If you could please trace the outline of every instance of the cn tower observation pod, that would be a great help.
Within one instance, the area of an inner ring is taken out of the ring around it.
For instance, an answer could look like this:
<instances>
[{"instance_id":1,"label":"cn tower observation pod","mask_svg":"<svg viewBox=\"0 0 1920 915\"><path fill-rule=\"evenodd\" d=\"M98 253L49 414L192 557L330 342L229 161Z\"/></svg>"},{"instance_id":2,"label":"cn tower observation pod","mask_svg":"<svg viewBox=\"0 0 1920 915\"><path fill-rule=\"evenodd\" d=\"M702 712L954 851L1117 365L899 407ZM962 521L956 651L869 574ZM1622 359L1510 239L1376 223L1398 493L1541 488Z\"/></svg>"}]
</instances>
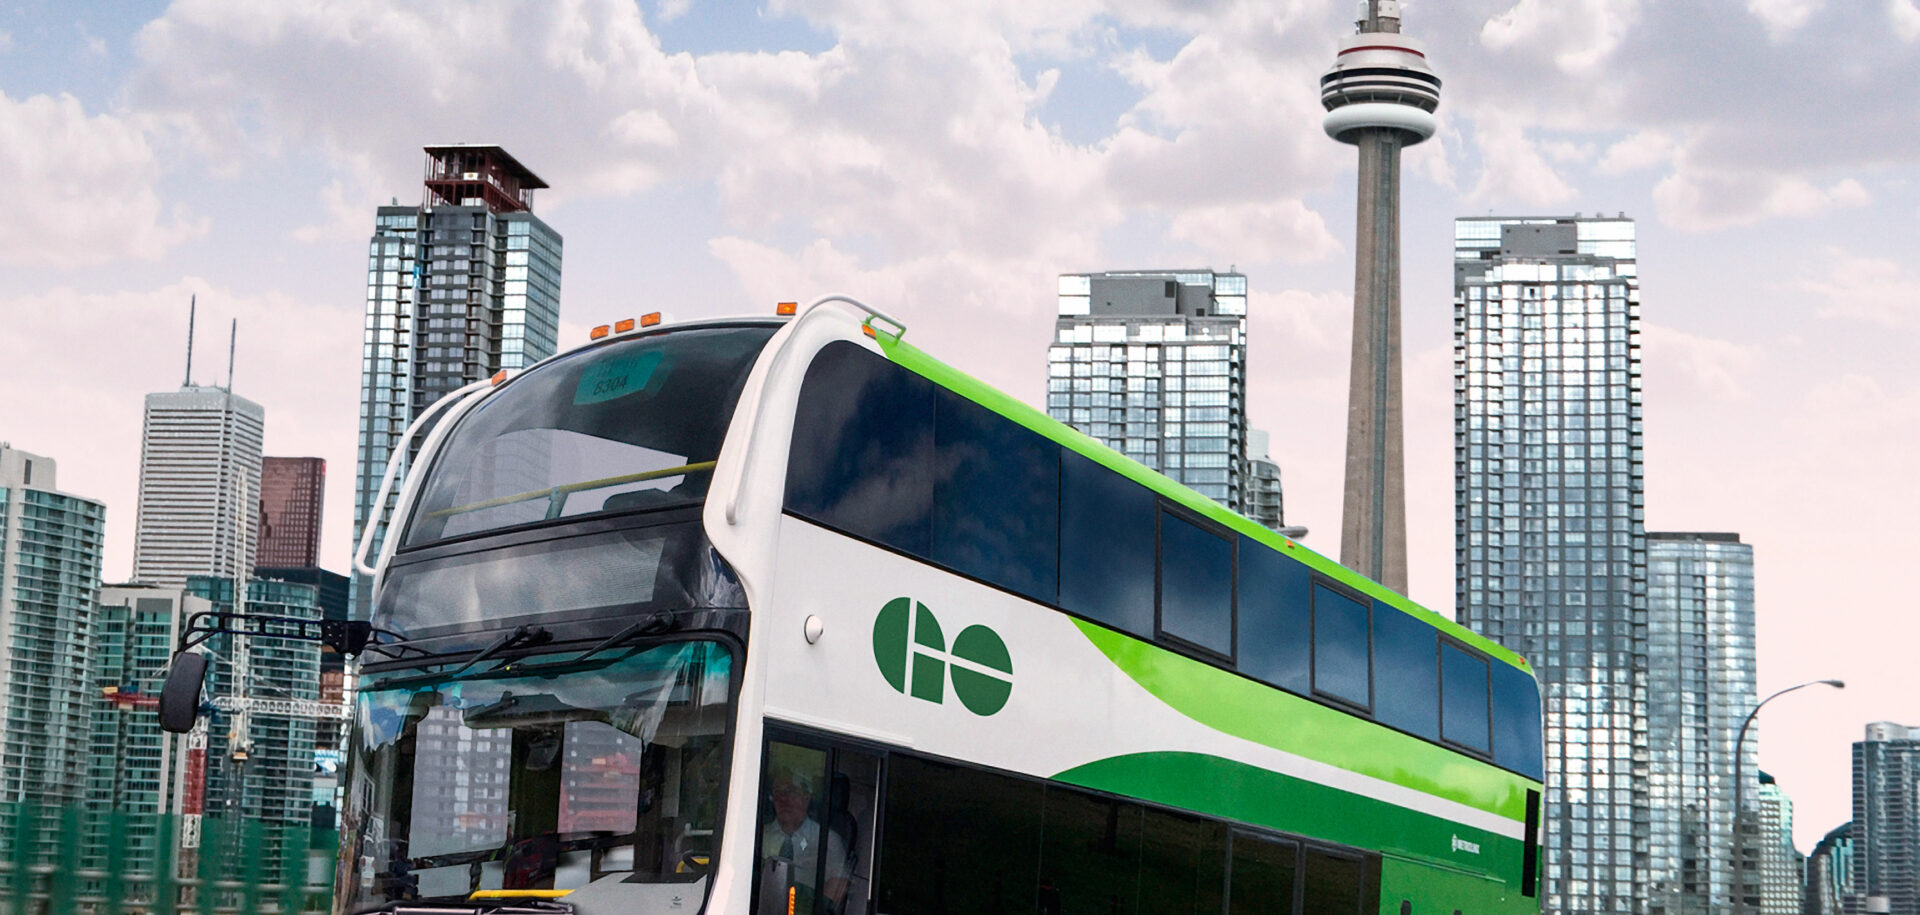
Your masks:
<instances>
[{"instance_id":1,"label":"cn tower observation pod","mask_svg":"<svg viewBox=\"0 0 1920 915\"><path fill-rule=\"evenodd\" d=\"M1323 123L1328 136L1345 143L1358 143L1360 131L1367 128L1391 129L1403 135L1406 146L1431 138L1437 127L1433 111L1438 107L1441 82L1428 66L1420 42L1393 32L1362 32L1341 38L1337 59L1321 80L1323 106L1328 110Z\"/></svg>"}]
</instances>

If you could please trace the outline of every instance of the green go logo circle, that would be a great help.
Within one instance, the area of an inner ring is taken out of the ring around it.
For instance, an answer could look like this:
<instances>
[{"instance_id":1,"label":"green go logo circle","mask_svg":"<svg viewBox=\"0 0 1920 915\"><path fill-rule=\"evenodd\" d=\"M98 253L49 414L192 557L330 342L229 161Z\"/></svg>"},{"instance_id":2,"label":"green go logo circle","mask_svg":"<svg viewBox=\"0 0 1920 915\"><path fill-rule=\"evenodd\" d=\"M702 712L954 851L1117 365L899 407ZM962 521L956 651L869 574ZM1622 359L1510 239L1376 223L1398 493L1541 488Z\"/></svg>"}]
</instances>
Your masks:
<instances>
[{"instance_id":1,"label":"green go logo circle","mask_svg":"<svg viewBox=\"0 0 1920 915\"><path fill-rule=\"evenodd\" d=\"M902 596L887 603L876 616L873 628L873 646L876 663L884 679L898 692L938 704L944 702L946 684L950 678L953 693L967 709L977 715L990 716L1001 710L1010 698L1013 685L1010 653L999 635L984 625L967 626L953 638L950 650L934 612L921 603Z\"/></svg>"}]
</instances>

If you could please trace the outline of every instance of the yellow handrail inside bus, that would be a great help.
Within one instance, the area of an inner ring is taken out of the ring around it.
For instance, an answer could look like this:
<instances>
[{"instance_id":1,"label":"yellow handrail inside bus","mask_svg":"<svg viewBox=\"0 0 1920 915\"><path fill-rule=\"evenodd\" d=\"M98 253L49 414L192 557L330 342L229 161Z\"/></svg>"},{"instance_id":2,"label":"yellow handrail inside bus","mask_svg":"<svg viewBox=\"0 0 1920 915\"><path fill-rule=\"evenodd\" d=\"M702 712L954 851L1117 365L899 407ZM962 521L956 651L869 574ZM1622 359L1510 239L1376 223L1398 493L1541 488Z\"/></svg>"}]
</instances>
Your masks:
<instances>
[{"instance_id":1,"label":"yellow handrail inside bus","mask_svg":"<svg viewBox=\"0 0 1920 915\"><path fill-rule=\"evenodd\" d=\"M439 510L429 513L428 517L437 518L528 501L538 498L550 498L556 494L565 494L689 473L711 470L715 467L716 461L704 461L674 467L588 481L583 481L545 489L525 492Z\"/></svg>"},{"instance_id":2,"label":"yellow handrail inside bus","mask_svg":"<svg viewBox=\"0 0 1920 915\"><path fill-rule=\"evenodd\" d=\"M568 895L572 890L533 889L519 890L479 890L474 892L469 896L469 900L527 898L558 898Z\"/></svg>"}]
</instances>

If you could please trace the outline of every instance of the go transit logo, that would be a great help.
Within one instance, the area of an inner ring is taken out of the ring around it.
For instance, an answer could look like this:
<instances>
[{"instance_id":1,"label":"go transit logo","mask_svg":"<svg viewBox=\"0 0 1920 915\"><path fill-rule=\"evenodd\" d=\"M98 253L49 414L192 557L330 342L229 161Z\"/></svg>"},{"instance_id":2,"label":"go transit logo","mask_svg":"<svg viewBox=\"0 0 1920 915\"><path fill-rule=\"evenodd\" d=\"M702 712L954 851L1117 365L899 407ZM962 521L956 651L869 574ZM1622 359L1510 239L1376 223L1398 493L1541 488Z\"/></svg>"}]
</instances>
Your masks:
<instances>
[{"instance_id":1,"label":"go transit logo","mask_svg":"<svg viewBox=\"0 0 1920 915\"><path fill-rule=\"evenodd\" d=\"M955 636L949 652L942 630L931 610L911 598L901 597L888 602L878 613L873 626L873 645L876 662L883 676L896 691L939 704L944 702L945 685L950 673L954 695L970 712L989 717L1004 708L1013 688L1011 657L1003 640L984 624L966 627Z\"/></svg>"}]
</instances>

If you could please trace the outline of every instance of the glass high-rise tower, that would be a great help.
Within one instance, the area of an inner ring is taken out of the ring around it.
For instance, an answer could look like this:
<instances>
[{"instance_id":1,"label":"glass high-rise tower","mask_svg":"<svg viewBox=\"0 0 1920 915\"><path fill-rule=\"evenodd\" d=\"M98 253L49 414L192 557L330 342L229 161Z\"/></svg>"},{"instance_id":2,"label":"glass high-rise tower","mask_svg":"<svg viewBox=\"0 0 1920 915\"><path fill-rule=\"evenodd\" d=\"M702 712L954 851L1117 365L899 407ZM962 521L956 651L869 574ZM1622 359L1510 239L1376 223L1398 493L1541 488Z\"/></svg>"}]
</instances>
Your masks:
<instances>
[{"instance_id":1,"label":"glass high-rise tower","mask_svg":"<svg viewBox=\"0 0 1920 915\"><path fill-rule=\"evenodd\" d=\"M1864 740L1853 744L1853 813L1851 876L1855 895L1846 902L1847 912L1920 913L1920 728L1879 721L1866 727ZM1876 908L1874 902L1883 896L1886 908Z\"/></svg>"},{"instance_id":2,"label":"glass high-rise tower","mask_svg":"<svg viewBox=\"0 0 1920 915\"><path fill-rule=\"evenodd\" d=\"M1757 816L1759 827L1757 839L1759 905L1751 908L1760 915L1802 915L1806 874L1806 860L1793 843L1793 801L1768 773L1762 772L1758 775Z\"/></svg>"},{"instance_id":3,"label":"glass high-rise tower","mask_svg":"<svg viewBox=\"0 0 1920 915\"><path fill-rule=\"evenodd\" d=\"M88 767L89 712L97 696L88 680L89 643L97 609L104 524L103 503L57 491L54 461L0 444L0 805L24 801L55 805L82 799Z\"/></svg>"},{"instance_id":4,"label":"glass high-rise tower","mask_svg":"<svg viewBox=\"0 0 1920 915\"><path fill-rule=\"evenodd\" d=\"M1650 876L1648 668L1649 657L1643 500L1639 315L1634 226L1627 218L1487 218L1456 220L1455 316L1456 614L1460 621L1527 657L1536 669L1545 702L1546 790L1543 813L1543 907L1547 912L1604 915L1649 911L1641 889Z\"/></svg>"},{"instance_id":5,"label":"glass high-rise tower","mask_svg":"<svg viewBox=\"0 0 1920 915\"><path fill-rule=\"evenodd\" d=\"M175 838L160 816L182 812L186 736L163 732L154 710L181 631L190 615L213 609L209 603L180 589L146 585L117 585L102 588L91 644L89 680L94 689L83 845L85 867L106 870L116 852L124 859L117 864L128 873L153 873L164 862L172 862Z\"/></svg>"},{"instance_id":6,"label":"glass high-rise tower","mask_svg":"<svg viewBox=\"0 0 1920 915\"><path fill-rule=\"evenodd\" d=\"M1735 747L1743 717L1756 705L1753 548L1731 533L1650 533L1646 535L1648 572L1647 646L1648 658L1647 718L1649 735L1647 894L1651 913L1732 913L1735 894L1747 896L1750 910L1760 911L1767 863L1779 857L1777 829L1770 838L1762 824L1766 798L1783 799L1777 789L1770 795L1760 790L1757 763L1758 728L1749 728L1745 747ZM1735 854L1735 768L1748 780L1744 790L1748 842ZM1736 752L1744 753L1744 760L1736 767Z\"/></svg>"},{"instance_id":7,"label":"glass high-rise tower","mask_svg":"<svg viewBox=\"0 0 1920 915\"><path fill-rule=\"evenodd\" d=\"M1272 517L1256 517L1263 523L1278 527L1280 499L1277 465L1251 486L1246 413L1246 276L1204 270L1128 271L1061 275L1055 338L1049 349L1049 415L1236 511L1253 516L1264 507Z\"/></svg>"},{"instance_id":8,"label":"glass high-rise tower","mask_svg":"<svg viewBox=\"0 0 1920 915\"><path fill-rule=\"evenodd\" d=\"M419 206L385 206L377 208L375 231L370 241L353 535L357 547L390 456L396 448L417 449L418 443L401 442L408 425L434 402L466 384L552 356L557 346L562 237L532 213L534 191L549 185L497 145L427 146L424 200ZM354 577L355 618L367 618L370 598L359 576ZM393 507L398 481L383 510Z\"/></svg>"}]
</instances>

